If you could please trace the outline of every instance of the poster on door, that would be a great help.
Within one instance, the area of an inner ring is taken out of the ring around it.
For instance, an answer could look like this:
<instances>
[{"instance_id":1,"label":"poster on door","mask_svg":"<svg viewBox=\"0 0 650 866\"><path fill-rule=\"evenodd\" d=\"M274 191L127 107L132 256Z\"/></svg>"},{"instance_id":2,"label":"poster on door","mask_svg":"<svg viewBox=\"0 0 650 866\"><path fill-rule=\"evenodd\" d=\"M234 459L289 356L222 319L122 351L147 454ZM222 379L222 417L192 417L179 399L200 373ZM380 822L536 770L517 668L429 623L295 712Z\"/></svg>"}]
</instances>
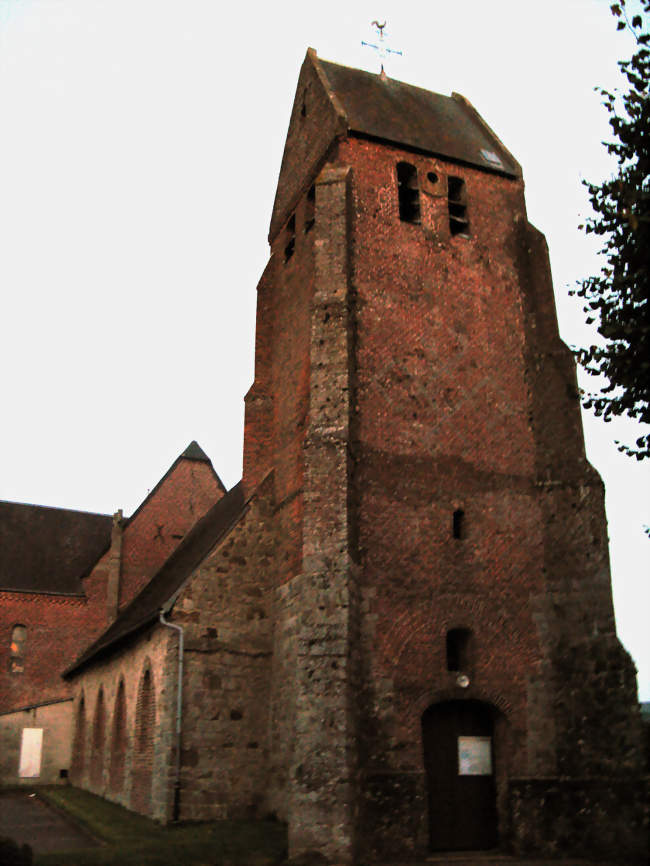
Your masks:
<instances>
[{"instance_id":1,"label":"poster on door","mask_svg":"<svg viewBox=\"0 0 650 866\"><path fill-rule=\"evenodd\" d=\"M491 737L485 736L458 736L458 775L463 776L481 776L492 775L492 760Z\"/></svg>"},{"instance_id":2,"label":"poster on door","mask_svg":"<svg viewBox=\"0 0 650 866\"><path fill-rule=\"evenodd\" d=\"M43 732L43 728L24 728L22 731L22 736L19 767L19 778L36 778L40 776Z\"/></svg>"}]
</instances>

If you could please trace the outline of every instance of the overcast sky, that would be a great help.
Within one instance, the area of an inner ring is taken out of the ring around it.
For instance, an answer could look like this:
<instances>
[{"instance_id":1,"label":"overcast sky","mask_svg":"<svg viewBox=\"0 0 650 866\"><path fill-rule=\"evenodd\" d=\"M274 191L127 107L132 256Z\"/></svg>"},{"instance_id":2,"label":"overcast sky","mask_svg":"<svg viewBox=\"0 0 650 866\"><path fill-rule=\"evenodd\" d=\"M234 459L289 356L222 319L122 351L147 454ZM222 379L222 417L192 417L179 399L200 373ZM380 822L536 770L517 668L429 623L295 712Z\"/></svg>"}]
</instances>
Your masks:
<instances>
[{"instance_id":1,"label":"overcast sky","mask_svg":"<svg viewBox=\"0 0 650 866\"><path fill-rule=\"evenodd\" d=\"M252 382L255 288L268 256L268 224L298 72L308 45L325 59L378 72L377 57L359 43L372 39L371 20L387 18L388 42L405 53L386 65L390 76L442 93L459 92L468 97L523 165L530 221L547 234L562 334L569 345L590 340L579 305L568 297L568 288L598 268L594 243L576 228L589 210L581 179L601 179L612 169L601 142L608 136L607 116L593 87L620 85L616 62L634 50L630 34L618 32L605 0L469 0L465 2L292 2L223 4L201 0L0 0L0 359L3 369L0 435L0 498L109 513L121 508L130 514L191 439L198 439L228 488L240 478L244 394ZM650 699L648 542L642 528L650 523L650 467L618 454L613 439L632 440L640 431L630 424L606 425L585 414L586 452L605 480L618 634L639 665L642 698Z\"/></svg>"}]
</instances>

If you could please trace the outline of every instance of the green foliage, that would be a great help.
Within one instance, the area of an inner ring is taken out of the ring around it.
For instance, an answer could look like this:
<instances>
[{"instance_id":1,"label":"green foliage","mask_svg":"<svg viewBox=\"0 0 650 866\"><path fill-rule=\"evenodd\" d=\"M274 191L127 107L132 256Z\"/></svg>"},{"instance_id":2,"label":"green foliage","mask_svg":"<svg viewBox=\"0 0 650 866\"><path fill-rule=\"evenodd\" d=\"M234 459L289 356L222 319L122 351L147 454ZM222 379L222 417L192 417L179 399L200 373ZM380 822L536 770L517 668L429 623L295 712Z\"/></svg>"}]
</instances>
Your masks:
<instances>
[{"instance_id":1,"label":"green foliage","mask_svg":"<svg viewBox=\"0 0 650 866\"><path fill-rule=\"evenodd\" d=\"M598 392L585 395L584 404L607 422L614 416L625 415L645 423L650 422L650 278L647 267L650 248L650 106L648 91L650 67L649 32L650 0L642 0L643 15L635 15L629 20L624 0L610 6L619 30L629 29L636 39L637 49L631 59L618 63L629 88L622 96L600 89L615 139L605 145L618 162L616 175L600 184L586 183L594 215L585 222L584 231L603 237L603 244L600 253L605 259L601 272L582 281L572 293L583 299L587 322L595 324L605 343L576 350L578 361L589 374L606 378L606 383ZM619 444L620 450L639 459L650 456L650 435L646 434L637 439L635 448Z\"/></svg>"}]
</instances>

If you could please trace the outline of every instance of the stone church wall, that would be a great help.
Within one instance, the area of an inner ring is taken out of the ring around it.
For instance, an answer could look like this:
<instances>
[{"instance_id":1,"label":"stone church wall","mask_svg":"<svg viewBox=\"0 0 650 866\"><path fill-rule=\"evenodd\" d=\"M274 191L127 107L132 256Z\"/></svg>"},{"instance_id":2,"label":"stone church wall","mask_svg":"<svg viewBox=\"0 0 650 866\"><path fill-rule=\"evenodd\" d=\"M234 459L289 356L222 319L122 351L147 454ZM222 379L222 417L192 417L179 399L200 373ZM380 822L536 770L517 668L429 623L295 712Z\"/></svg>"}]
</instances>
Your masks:
<instances>
[{"instance_id":1,"label":"stone church wall","mask_svg":"<svg viewBox=\"0 0 650 866\"><path fill-rule=\"evenodd\" d=\"M268 498L271 487L270 478L262 486L235 527L194 572L176 601L171 620L185 629L183 724L181 763L181 818L195 820L250 817L261 817L269 811L267 800L269 749L268 713L271 670L271 640L273 628L271 587L276 574L274 514Z\"/></svg>"},{"instance_id":2,"label":"stone church wall","mask_svg":"<svg viewBox=\"0 0 650 866\"><path fill-rule=\"evenodd\" d=\"M148 633L127 644L108 659L95 662L72 679L74 695L74 725L71 781L75 785L163 822L171 819L173 781L171 775L176 686L176 641L172 631L162 626L154 626ZM143 681L148 671L153 688L153 722L141 723ZM124 685L125 724L119 728L115 710L121 681ZM122 759L121 784L116 785L113 762ZM103 697L98 705L100 689ZM83 726L79 722L83 712Z\"/></svg>"}]
</instances>

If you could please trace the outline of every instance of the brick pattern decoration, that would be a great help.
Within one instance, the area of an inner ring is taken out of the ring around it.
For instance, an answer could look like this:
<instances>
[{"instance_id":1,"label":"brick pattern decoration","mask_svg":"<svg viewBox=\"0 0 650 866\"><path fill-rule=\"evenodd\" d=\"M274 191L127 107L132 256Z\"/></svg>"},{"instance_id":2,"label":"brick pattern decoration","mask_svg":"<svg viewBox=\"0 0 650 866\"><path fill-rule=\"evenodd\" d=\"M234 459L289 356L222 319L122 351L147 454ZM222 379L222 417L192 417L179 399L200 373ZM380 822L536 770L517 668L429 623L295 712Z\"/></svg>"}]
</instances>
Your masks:
<instances>
[{"instance_id":1,"label":"brick pattern decoration","mask_svg":"<svg viewBox=\"0 0 650 866\"><path fill-rule=\"evenodd\" d=\"M152 670L148 665L143 672L137 698L135 721L132 772L131 805L134 810L144 814L151 814L152 782L154 755L155 721L156 717L155 706L155 695Z\"/></svg>"},{"instance_id":2,"label":"brick pattern decoration","mask_svg":"<svg viewBox=\"0 0 650 866\"><path fill-rule=\"evenodd\" d=\"M125 766L127 747L127 730L126 707L124 680L121 679L119 684L114 706L112 726L110 767L109 774L109 790L114 794L121 792L124 786Z\"/></svg>"}]
</instances>

